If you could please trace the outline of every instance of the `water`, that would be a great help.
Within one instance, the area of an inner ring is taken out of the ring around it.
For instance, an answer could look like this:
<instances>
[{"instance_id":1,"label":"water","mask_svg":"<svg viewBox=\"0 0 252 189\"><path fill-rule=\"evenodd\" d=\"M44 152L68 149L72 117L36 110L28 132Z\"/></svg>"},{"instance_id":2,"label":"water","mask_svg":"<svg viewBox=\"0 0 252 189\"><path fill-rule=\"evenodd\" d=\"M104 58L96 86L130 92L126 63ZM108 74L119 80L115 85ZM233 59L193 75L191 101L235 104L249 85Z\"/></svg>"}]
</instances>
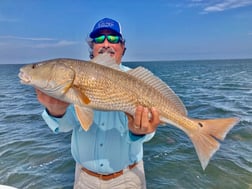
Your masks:
<instances>
[{"instance_id":1,"label":"water","mask_svg":"<svg viewBox=\"0 0 252 189\"><path fill-rule=\"evenodd\" d=\"M214 155L205 171L203 171L191 142L183 132L171 126L158 128L156 135L152 140L144 145L144 154L145 170L148 189L222 189L252 189L252 64L252 60L214 60L208 61L140 62L125 63L132 67L141 65L151 70L169 85L181 98L187 107L189 116L197 118L211 118L236 116L241 119L240 123L232 129L221 146L220 150ZM0 183L24 189L69 189L73 186L75 165L70 152L70 143L71 133L59 134L53 134L48 128L40 116L44 108L37 102L35 92L31 87L20 84L17 76L20 65L0 65L0 73L1 77L0 88Z\"/></svg>"}]
</instances>

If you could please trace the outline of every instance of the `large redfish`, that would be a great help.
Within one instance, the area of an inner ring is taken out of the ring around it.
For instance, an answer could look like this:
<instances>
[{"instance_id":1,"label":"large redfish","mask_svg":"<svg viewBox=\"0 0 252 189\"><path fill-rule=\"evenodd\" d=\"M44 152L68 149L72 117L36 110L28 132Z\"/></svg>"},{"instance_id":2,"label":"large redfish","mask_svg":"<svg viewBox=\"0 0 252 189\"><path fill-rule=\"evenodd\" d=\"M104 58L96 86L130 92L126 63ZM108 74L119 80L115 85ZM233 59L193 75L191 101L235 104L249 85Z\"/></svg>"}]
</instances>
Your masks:
<instances>
[{"instance_id":1,"label":"large redfish","mask_svg":"<svg viewBox=\"0 0 252 189\"><path fill-rule=\"evenodd\" d=\"M83 128L87 131L93 120L93 114L92 109L111 110L119 110L134 115L136 107L140 105L147 107L154 107L159 111L161 122L173 125L184 131L189 137L194 145L203 169L205 169L210 159L220 146L218 140L223 140L229 131L239 120L238 118L226 118L206 120L194 119L187 117L187 110L177 95L162 81L145 68L141 67L124 72L120 71L119 67L109 55L103 54L90 61L86 61L70 59L57 59L45 61L34 64L24 66L20 70L19 76L23 84L31 85L45 93L60 100L74 104L78 118Z\"/></svg>"}]
</instances>

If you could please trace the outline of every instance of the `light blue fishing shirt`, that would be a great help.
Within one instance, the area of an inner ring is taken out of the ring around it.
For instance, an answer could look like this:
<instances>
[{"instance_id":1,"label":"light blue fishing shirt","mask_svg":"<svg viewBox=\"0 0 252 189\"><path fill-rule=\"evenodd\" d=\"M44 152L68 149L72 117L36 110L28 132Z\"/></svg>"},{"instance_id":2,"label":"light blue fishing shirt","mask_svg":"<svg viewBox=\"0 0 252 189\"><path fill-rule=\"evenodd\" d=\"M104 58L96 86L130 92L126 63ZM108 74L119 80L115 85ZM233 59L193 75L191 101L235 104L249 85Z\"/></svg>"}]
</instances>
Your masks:
<instances>
[{"instance_id":1,"label":"light blue fishing shirt","mask_svg":"<svg viewBox=\"0 0 252 189\"><path fill-rule=\"evenodd\" d=\"M44 110L42 117L48 125L51 130L55 133L72 131L71 148L72 155L76 162L80 164L84 167L94 172L102 174L110 174L119 171L136 162L139 162L143 157L143 143L149 140L154 136L154 132L146 135L135 135L128 130L128 119L124 112L114 111L100 111L94 110L94 116L93 123L88 131L83 130L76 115L73 105L70 105L62 118L56 118L51 116ZM122 65L119 66L124 72L130 69Z\"/></svg>"}]
</instances>

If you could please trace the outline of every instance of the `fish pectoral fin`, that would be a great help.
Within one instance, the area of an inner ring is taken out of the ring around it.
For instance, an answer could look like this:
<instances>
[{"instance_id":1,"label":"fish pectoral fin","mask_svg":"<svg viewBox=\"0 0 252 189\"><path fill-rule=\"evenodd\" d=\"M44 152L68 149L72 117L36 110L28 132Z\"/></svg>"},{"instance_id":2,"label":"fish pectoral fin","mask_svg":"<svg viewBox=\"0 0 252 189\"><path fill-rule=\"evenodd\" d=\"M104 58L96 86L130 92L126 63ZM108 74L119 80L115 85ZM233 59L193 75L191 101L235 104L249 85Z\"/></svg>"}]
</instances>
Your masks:
<instances>
[{"instance_id":1,"label":"fish pectoral fin","mask_svg":"<svg viewBox=\"0 0 252 189\"><path fill-rule=\"evenodd\" d=\"M71 81L69 81L69 83L68 81L62 90L62 95L66 94L69 90L71 87L73 82Z\"/></svg>"},{"instance_id":2,"label":"fish pectoral fin","mask_svg":"<svg viewBox=\"0 0 252 189\"><path fill-rule=\"evenodd\" d=\"M220 145L219 140L224 140L224 139L226 135L239 120L238 118L219 118L221 119L216 119L202 120L190 119L197 124L199 129L195 130L196 131L192 133L188 132L187 135L191 138L192 142L193 143L202 166L203 170L205 169L209 161L215 152L219 149Z\"/></svg>"},{"instance_id":3,"label":"fish pectoral fin","mask_svg":"<svg viewBox=\"0 0 252 189\"><path fill-rule=\"evenodd\" d=\"M85 93L82 89L81 91L78 87L73 86L72 89L73 89L75 94L78 98L80 100L81 104L86 105L90 103L91 101L88 96L87 97Z\"/></svg>"},{"instance_id":4,"label":"fish pectoral fin","mask_svg":"<svg viewBox=\"0 0 252 189\"><path fill-rule=\"evenodd\" d=\"M76 113L77 117L80 123L82 128L86 131L88 131L93 122L93 110L89 108L83 107L81 107L76 105L74 106Z\"/></svg>"}]
</instances>

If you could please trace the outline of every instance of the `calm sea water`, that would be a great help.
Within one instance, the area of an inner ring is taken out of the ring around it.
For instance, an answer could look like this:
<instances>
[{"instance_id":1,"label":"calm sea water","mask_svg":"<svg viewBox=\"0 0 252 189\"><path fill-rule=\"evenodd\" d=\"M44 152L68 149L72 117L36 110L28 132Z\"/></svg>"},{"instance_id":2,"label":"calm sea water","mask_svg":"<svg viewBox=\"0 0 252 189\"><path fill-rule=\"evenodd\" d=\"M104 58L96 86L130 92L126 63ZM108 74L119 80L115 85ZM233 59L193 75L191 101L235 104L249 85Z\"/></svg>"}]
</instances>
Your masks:
<instances>
[{"instance_id":1,"label":"calm sea water","mask_svg":"<svg viewBox=\"0 0 252 189\"><path fill-rule=\"evenodd\" d=\"M152 189L226 189L252 189L252 60L213 60L211 61L181 61L159 62L131 62L126 64L132 67L140 65L148 68L168 84L181 98L187 107L189 116L197 118L211 118L237 116L241 119L240 123L232 129L221 146L220 150L214 155L205 171L201 167L195 151L190 140L184 133L172 126L160 127L153 139L144 146L144 156L147 184L147 188ZM10 185L22 189L68 189L72 188L74 177L74 168L75 164L71 156L70 149L71 133L61 134L54 134L50 131L41 117L43 107L37 102L35 93L31 87L20 84L17 75L21 65L0 65L0 152L0 184Z\"/></svg>"}]
</instances>

